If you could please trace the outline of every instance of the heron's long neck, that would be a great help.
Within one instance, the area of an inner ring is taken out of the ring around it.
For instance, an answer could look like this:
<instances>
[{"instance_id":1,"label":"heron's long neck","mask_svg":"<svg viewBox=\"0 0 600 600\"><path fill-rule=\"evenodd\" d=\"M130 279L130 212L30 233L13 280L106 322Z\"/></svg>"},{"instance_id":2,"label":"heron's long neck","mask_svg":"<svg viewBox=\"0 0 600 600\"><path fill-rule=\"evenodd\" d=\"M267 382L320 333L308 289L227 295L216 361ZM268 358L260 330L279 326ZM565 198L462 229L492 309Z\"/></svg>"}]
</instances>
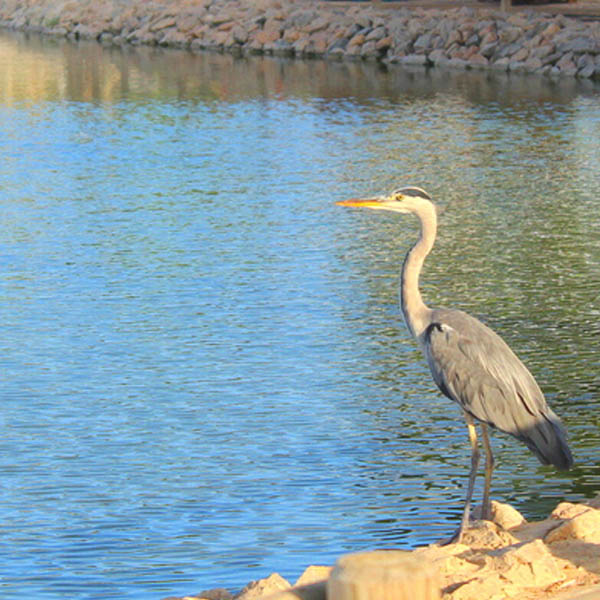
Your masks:
<instances>
[{"instance_id":1,"label":"heron's long neck","mask_svg":"<svg viewBox=\"0 0 600 600\"><path fill-rule=\"evenodd\" d=\"M437 221L435 209L432 203L430 206L425 206L416 213L421 223L421 234L419 240L407 254L403 265L401 277L401 307L405 321L412 335L419 338L429 323L429 315L431 311L425 304L422 299L419 288L419 276L425 259L431 250L436 237Z\"/></svg>"}]
</instances>

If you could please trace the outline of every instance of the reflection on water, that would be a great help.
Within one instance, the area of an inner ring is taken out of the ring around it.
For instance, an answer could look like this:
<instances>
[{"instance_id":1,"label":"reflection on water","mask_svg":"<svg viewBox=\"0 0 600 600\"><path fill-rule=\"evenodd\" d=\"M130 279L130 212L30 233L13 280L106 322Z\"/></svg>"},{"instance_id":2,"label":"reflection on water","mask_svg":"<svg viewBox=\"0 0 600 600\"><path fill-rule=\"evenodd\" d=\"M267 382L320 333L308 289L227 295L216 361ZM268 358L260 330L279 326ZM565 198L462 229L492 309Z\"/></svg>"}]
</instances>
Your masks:
<instances>
[{"instance_id":1,"label":"reflection on water","mask_svg":"<svg viewBox=\"0 0 600 600\"><path fill-rule=\"evenodd\" d=\"M530 104L532 114L549 102L548 108L568 103L580 95L597 93L597 83L575 79L558 81L549 78L454 70L386 69L383 65L360 62L273 59L253 57L239 58L227 54L178 52L155 47L104 47L94 42L71 43L64 40L5 34L0 42L3 70L0 74L0 97L3 103L64 100L90 102L115 102L124 98L146 102L152 99L232 102L254 99L258 97L364 101L377 106L382 100L409 101L417 99L429 100L436 96L442 87L449 91L460 91L467 102L500 104L506 106Z\"/></svg>"},{"instance_id":2,"label":"reflection on water","mask_svg":"<svg viewBox=\"0 0 600 600\"><path fill-rule=\"evenodd\" d=\"M598 488L599 309L600 209L598 202L600 111L593 83L472 73L389 70L363 63L294 62L143 49L118 49L6 35L0 38L0 134L4 144L0 172L3 224L0 249L3 399L0 423L2 498L0 589L6 597L27 593L49 598L155 598L220 586L233 589L276 570L292 580L310 563L330 563L342 552L385 546L414 547L451 532L460 512L468 464L466 432L457 408L436 393L423 361L400 320L396 301L399 262L418 232L412 219L342 210L332 202L350 195L387 190L405 182L423 186L438 199L441 210L439 238L423 274L423 294L431 305L457 306L481 317L503 335L536 374L553 407L567 422L577 467L566 475L541 466L523 446L499 434L493 439L499 461L493 497L513 503L530 518L542 516L560 500L593 496Z\"/></svg>"}]
</instances>

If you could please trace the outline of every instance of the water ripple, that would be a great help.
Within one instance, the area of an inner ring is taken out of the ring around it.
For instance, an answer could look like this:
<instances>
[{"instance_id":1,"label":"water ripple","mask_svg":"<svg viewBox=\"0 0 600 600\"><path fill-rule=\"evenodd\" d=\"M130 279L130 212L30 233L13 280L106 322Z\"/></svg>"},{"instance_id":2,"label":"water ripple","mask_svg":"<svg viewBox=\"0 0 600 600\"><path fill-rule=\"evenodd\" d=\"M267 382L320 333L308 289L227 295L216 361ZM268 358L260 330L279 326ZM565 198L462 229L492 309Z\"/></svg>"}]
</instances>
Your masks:
<instances>
[{"instance_id":1,"label":"water ripple","mask_svg":"<svg viewBox=\"0 0 600 600\"><path fill-rule=\"evenodd\" d=\"M220 586L234 589L276 570L293 581L309 563L331 563L343 552L384 546L413 547L447 536L460 514L468 463L468 444L458 408L439 395L397 312L397 280L401 257L418 233L414 220L341 210L332 203L347 196L384 190L405 182L426 186L439 200L442 211L439 239L423 275L423 294L432 305L458 306L485 319L506 338L535 373L553 406L566 420L578 466L566 475L540 466L524 447L500 434L493 438L499 461L493 497L513 503L530 518L541 517L560 500L589 498L597 491L598 306L600 213L595 199L600 113L596 97L581 84L498 79L490 75L387 72L372 66L256 60L147 50L93 53L99 67L93 93L68 70L92 48L3 35L0 44L14 86L0 96L0 132L8 147L0 168L3 222L0 245L3 399L0 423L3 552L0 582L3 598L29 593L41 598L156 598Z\"/></svg>"}]
</instances>

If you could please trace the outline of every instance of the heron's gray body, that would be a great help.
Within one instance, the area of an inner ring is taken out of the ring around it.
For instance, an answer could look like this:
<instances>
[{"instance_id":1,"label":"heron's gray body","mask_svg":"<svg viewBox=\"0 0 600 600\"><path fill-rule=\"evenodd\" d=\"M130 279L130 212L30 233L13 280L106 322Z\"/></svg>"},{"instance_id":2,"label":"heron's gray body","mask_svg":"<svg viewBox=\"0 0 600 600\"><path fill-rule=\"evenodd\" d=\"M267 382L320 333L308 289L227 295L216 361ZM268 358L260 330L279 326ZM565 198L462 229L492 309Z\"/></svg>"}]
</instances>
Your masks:
<instances>
[{"instance_id":1,"label":"heron's gray body","mask_svg":"<svg viewBox=\"0 0 600 600\"><path fill-rule=\"evenodd\" d=\"M456 538L459 542L468 525L470 505L480 456L474 419L480 422L486 454L485 481L482 508L484 518L491 518L490 488L494 461L487 431L489 425L513 436L527 445L543 464L552 464L559 469L569 469L573 462L561 421L547 405L542 392L532 375L501 337L477 319L459 310L428 308L423 301L419 289L419 277L425 259L433 247L437 229L437 213L429 195L421 188L407 187L382 197L343 201L338 204L414 214L420 219L421 234L417 242L407 254L402 269L400 295L401 309L409 330L419 343L427 360L434 380L443 394L460 405L463 410L468 429L471 446L471 467L463 516Z\"/></svg>"},{"instance_id":2,"label":"heron's gray body","mask_svg":"<svg viewBox=\"0 0 600 600\"><path fill-rule=\"evenodd\" d=\"M464 411L476 419L511 435L527 445L543 464L552 464L561 469L568 469L572 463L572 457L566 442L565 431L558 417L547 405L543 394L533 376L502 338L480 321L459 310L445 309L432 309L431 322L419 339L435 382L443 394L458 403Z\"/></svg>"}]
</instances>

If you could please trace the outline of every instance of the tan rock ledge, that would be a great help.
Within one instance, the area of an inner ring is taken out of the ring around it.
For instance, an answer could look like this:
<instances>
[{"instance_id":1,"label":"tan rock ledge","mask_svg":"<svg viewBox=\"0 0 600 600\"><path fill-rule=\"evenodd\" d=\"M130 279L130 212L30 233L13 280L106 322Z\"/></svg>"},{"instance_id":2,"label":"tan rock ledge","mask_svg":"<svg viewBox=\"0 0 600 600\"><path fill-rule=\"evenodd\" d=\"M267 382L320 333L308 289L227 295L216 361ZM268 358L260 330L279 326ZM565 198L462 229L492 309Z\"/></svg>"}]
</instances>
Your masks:
<instances>
[{"instance_id":1,"label":"tan rock ledge","mask_svg":"<svg viewBox=\"0 0 600 600\"><path fill-rule=\"evenodd\" d=\"M493 521L474 521L461 544L440 545L435 544L412 551L391 550L368 552L341 557L333 568L329 566L310 566L293 586L277 574L251 584L236 594L217 589L173 600L252 600L259 597L274 600L387 600L438 600L600 600L600 495L591 501L579 504L560 503L545 521L528 523L512 506L493 502Z\"/></svg>"}]
</instances>

